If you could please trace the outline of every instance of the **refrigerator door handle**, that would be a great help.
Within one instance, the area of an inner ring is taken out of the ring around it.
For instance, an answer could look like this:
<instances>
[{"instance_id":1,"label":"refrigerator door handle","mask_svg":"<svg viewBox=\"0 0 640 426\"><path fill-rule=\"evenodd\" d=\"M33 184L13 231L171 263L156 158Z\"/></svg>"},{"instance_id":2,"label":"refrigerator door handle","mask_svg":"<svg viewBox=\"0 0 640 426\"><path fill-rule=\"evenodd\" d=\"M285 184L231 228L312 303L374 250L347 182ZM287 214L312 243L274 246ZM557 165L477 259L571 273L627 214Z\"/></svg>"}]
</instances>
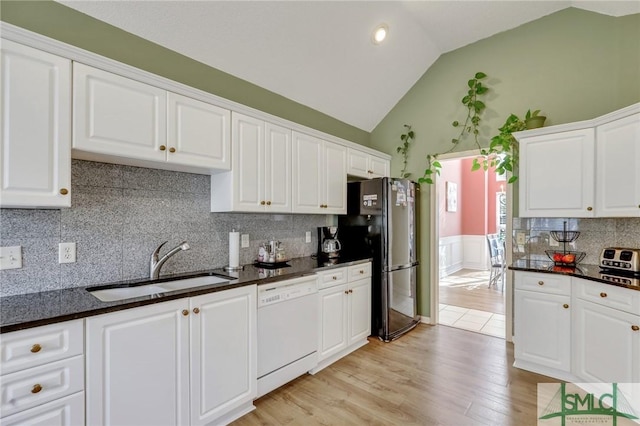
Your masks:
<instances>
[{"instance_id":1,"label":"refrigerator door handle","mask_svg":"<svg viewBox=\"0 0 640 426\"><path fill-rule=\"evenodd\" d=\"M384 268L385 273L386 272L390 272L398 270L407 269L414 267L419 265L419 262L412 262L414 263L409 263L401 265L393 265L392 267L388 268Z\"/></svg>"}]
</instances>

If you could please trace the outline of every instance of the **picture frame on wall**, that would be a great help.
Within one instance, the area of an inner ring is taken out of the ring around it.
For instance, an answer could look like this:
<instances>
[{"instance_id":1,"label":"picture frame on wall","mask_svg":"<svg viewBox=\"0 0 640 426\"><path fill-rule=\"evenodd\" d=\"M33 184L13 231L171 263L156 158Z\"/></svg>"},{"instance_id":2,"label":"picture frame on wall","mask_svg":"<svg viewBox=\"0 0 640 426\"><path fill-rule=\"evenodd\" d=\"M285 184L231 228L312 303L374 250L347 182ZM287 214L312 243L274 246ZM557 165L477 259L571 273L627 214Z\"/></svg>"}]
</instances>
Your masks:
<instances>
[{"instance_id":1,"label":"picture frame on wall","mask_svg":"<svg viewBox=\"0 0 640 426\"><path fill-rule=\"evenodd\" d=\"M457 204L458 206L457 197L457 183L447 181L446 184L446 212L457 212Z\"/></svg>"}]
</instances>

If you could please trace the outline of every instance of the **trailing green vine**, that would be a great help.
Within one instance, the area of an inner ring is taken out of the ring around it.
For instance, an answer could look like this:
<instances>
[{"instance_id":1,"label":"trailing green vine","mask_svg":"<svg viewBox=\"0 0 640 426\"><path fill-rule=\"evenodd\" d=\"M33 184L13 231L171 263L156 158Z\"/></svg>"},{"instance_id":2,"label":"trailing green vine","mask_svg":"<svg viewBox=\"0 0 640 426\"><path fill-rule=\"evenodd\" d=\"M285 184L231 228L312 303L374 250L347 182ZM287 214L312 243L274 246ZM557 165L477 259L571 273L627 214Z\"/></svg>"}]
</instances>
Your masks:
<instances>
[{"instance_id":1,"label":"trailing green vine","mask_svg":"<svg viewBox=\"0 0 640 426\"><path fill-rule=\"evenodd\" d=\"M407 172L408 154L410 146L414 139L414 133L411 128L411 125L404 124L406 131L400 137L402 144L401 146L397 147L397 153L402 154L403 160L403 168L400 174L402 178L407 178L412 174Z\"/></svg>"},{"instance_id":2,"label":"trailing green vine","mask_svg":"<svg viewBox=\"0 0 640 426\"><path fill-rule=\"evenodd\" d=\"M481 99L490 89L481 82L488 76L482 72L478 72L467 82L468 88L467 94L462 98L461 102L466 108L467 114L463 122L455 121L451 123L454 128L459 129L459 134L450 141L452 145L448 150L441 153L426 155L427 167L418 182L422 183L433 184L435 175L439 175L442 165L438 160L439 156L453 152L465 136L471 135L480 155L473 160L472 171L493 168L497 174L513 173L507 183L514 183L518 178L513 174L518 165L519 155L518 144L512 133L542 126L546 117L539 115L540 110L527 110L524 120L511 113L499 130L499 134L491 138L488 148L483 148L479 140L481 117L487 106ZM410 145L414 138L414 133L411 129L411 125L405 124L406 132L401 135L402 146L397 147L397 152L403 155L403 168L401 174L405 178L411 174L407 172L408 153Z\"/></svg>"},{"instance_id":3,"label":"trailing green vine","mask_svg":"<svg viewBox=\"0 0 640 426\"><path fill-rule=\"evenodd\" d=\"M427 166L423 176L419 180L420 183L424 183L433 184L433 175L440 174L441 164L438 160L439 155L446 154L454 151L463 137L467 134L473 135L474 141L478 149L482 150L479 140L479 130L482 112L486 109L486 105L480 98L490 90L481 81L488 76L482 72L477 72L472 79L468 80L467 84L469 88L466 95L462 98L461 102L467 109L467 115L462 125L457 121L452 122L453 128L460 128L460 132L457 137L451 140L452 145L450 149L442 153L427 155Z\"/></svg>"}]
</instances>

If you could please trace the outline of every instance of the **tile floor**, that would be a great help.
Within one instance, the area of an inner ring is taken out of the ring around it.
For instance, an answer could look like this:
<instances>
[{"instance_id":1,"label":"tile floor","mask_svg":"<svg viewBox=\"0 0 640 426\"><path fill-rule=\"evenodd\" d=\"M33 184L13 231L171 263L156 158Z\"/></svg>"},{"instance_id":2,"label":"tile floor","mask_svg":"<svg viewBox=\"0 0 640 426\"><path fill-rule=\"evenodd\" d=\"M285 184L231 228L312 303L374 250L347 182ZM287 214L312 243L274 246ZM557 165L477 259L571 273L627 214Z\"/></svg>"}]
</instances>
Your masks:
<instances>
[{"instance_id":1,"label":"tile floor","mask_svg":"<svg viewBox=\"0 0 640 426\"><path fill-rule=\"evenodd\" d=\"M505 338L505 316L501 314L497 314L478 310L465 308L451 305L439 304L439 323L441 324L489 335L502 338Z\"/></svg>"}]
</instances>

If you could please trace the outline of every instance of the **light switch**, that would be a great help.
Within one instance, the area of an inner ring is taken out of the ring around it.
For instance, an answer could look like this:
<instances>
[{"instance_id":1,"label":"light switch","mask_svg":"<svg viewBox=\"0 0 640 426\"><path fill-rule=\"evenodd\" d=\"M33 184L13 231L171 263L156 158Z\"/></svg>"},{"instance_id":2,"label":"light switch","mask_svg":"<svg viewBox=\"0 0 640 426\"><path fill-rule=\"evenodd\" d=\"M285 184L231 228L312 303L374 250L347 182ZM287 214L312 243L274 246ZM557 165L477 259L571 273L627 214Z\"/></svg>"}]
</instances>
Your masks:
<instances>
[{"instance_id":1,"label":"light switch","mask_svg":"<svg viewBox=\"0 0 640 426\"><path fill-rule=\"evenodd\" d=\"M519 245L524 245L526 242L526 234L523 232L517 232L516 235L516 243Z\"/></svg>"},{"instance_id":2,"label":"light switch","mask_svg":"<svg viewBox=\"0 0 640 426\"><path fill-rule=\"evenodd\" d=\"M250 242L249 235L247 234L241 234L241 248L246 248L250 247Z\"/></svg>"},{"instance_id":3,"label":"light switch","mask_svg":"<svg viewBox=\"0 0 640 426\"><path fill-rule=\"evenodd\" d=\"M15 269L22 268L22 259L21 246L14 246L10 247L0 247L0 270L11 269Z\"/></svg>"}]
</instances>

